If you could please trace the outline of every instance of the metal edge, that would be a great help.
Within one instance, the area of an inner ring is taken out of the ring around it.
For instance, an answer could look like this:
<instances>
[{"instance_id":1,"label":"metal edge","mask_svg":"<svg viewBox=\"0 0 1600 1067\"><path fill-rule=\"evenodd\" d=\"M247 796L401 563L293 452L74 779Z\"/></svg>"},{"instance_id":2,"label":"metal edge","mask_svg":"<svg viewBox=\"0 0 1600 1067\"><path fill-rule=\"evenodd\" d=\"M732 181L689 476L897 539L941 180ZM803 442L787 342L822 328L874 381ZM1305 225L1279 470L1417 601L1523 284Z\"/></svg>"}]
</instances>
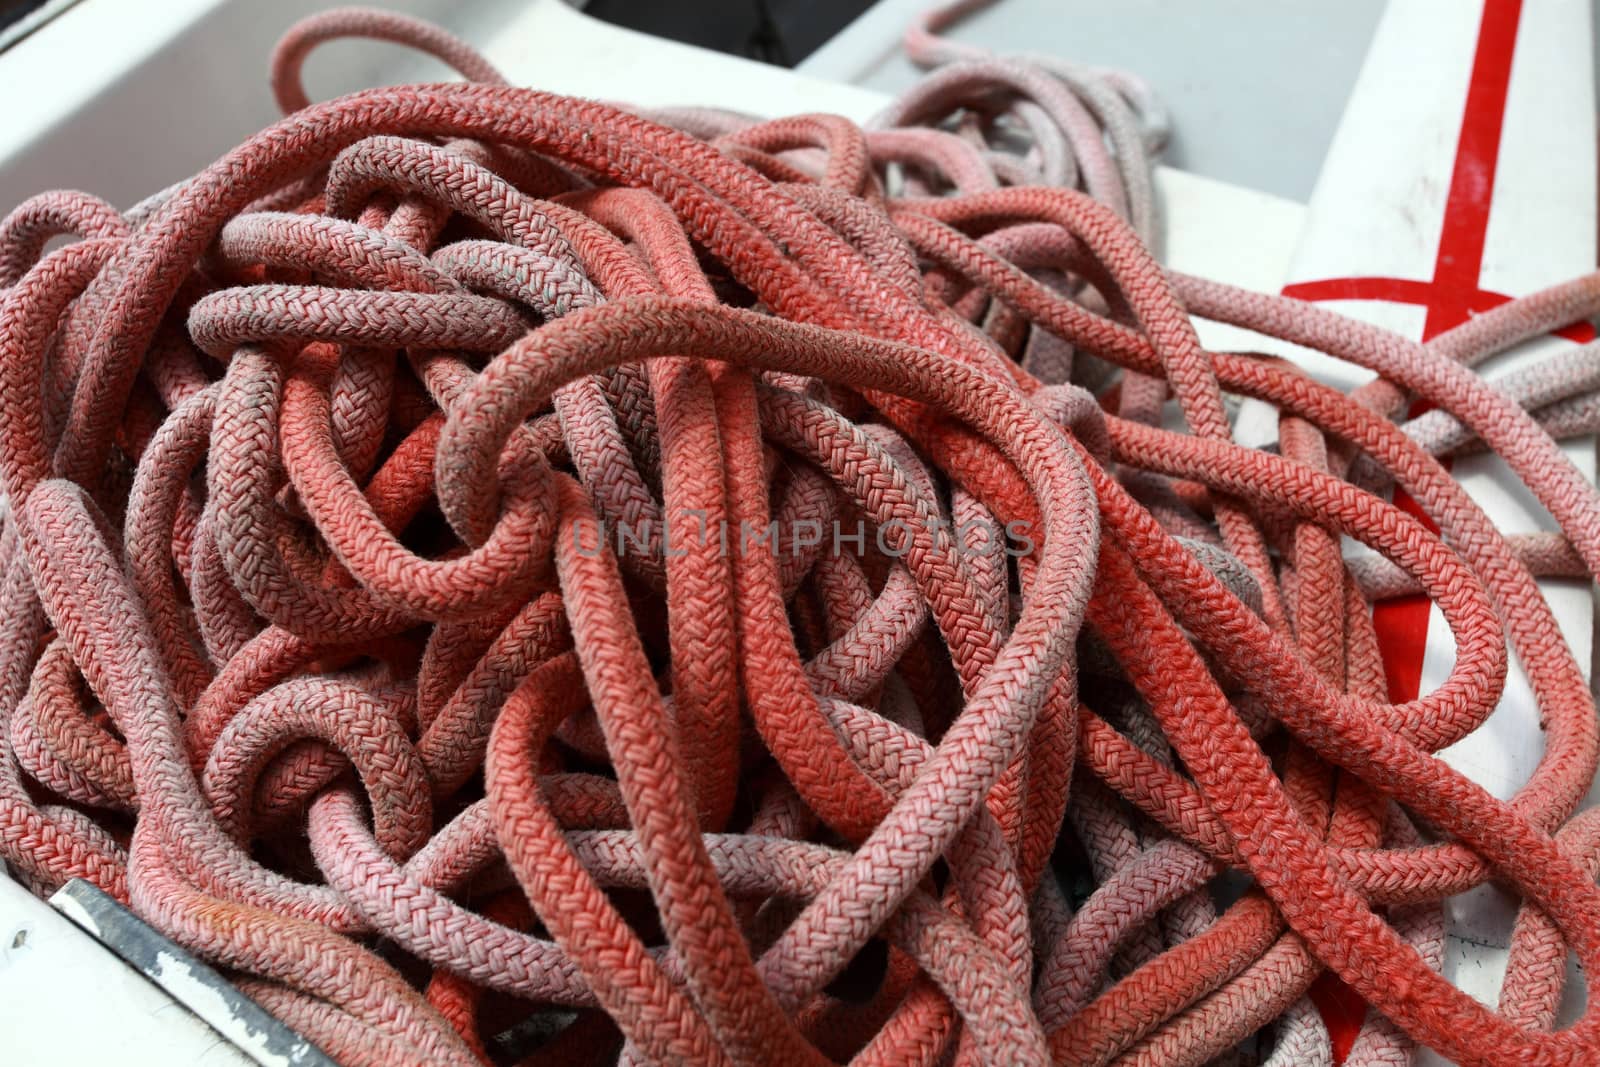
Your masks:
<instances>
[{"instance_id":1,"label":"metal edge","mask_svg":"<svg viewBox=\"0 0 1600 1067\"><path fill-rule=\"evenodd\" d=\"M15 45L70 8L76 5L81 0L48 0L48 1L0 31L0 53Z\"/></svg>"},{"instance_id":2,"label":"metal edge","mask_svg":"<svg viewBox=\"0 0 1600 1067\"><path fill-rule=\"evenodd\" d=\"M213 969L149 926L94 885L81 879L73 879L48 899L51 906L147 978L261 1067L337 1067L334 1061L312 1043L281 1022Z\"/></svg>"}]
</instances>

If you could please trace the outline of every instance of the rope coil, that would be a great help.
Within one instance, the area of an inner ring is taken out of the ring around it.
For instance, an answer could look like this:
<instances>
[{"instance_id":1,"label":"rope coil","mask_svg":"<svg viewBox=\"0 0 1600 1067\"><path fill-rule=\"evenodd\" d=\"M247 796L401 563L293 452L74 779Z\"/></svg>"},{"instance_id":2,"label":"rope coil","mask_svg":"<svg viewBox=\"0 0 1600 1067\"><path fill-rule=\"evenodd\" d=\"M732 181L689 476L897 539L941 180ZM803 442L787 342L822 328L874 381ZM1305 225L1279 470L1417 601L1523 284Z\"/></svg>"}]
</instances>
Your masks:
<instances>
[{"instance_id":1,"label":"rope coil","mask_svg":"<svg viewBox=\"0 0 1600 1067\"><path fill-rule=\"evenodd\" d=\"M0 222L0 855L36 890L88 878L181 944L229 969L253 997L343 1062L1079 1064L1331 1063L1335 1054L1307 990L1331 972L1371 1007L1346 1064L1408 1062L1418 1042L1465 1064L1590 1064L1600 1057L1600 1011L1553 1031L1569 958L1600 975L1600 821L1580 809L1600 761L1594 697L1535 580L1600 574L1600 499L1556 441L1597 430L1600 346L1573 347L1492 383L1470 369L1494 352L1600 312L1600 273L1505 305L1423 346L1303 303L1162 271L1149 167L1166 134L1160 107L1128 76L964 53L933 35L971 1L934 14L907 42L934 73L866 130L831 115L761 121L713 109L652 114L511 87L467 45L401 15L341 9L297 25L274 54L272 87L288 115L188 181L123 214L86 193L44 193ZM1514 798L1500 802L1435 755L1480 727L1501 699L1512 655L1528 677L1546 734L1542 761ZM447 60L475 83L391 88L309 104L299 70L317 42L352 34L403 42ZM1521 899L1498 1011L1443 979L1444 900L1492 880ZM1411 701L1390 700L1370 604L1419 591L1439 606L1458 648L1448 680ZM1551 513L1556 530L1507 537L1437 460L1472 449L1493 450ZM1347 396L1270 357L1204 350L1190 316L1241 325L1376 370L1379 381ZM1246 396L1280 411L1276 451L1234 444L1230 417ZM1425 521L1384 500L1402 487ZM1435 410L1397 422L1413 395ZM1376 553L1346 561L1341 536Z\"/></svg>"}]
</instances>

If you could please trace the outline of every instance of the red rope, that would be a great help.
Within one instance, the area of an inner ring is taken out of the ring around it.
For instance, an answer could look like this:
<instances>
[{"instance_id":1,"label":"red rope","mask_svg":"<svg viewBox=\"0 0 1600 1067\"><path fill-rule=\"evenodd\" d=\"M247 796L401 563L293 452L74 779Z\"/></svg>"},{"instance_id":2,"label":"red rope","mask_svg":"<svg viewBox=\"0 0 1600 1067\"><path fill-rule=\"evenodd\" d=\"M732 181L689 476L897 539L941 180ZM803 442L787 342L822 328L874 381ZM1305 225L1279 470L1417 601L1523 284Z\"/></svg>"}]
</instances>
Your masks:
<instances>
[{"instance_id":1,"label":"red rope","mask_svg":"<svg viewBox=\"0 0 1600 1067\"><path fill-rule=\"evenodd\" d=\"M267 1007L345 1062L483 1062L504 1031L526 1062L1202 1063L1252 1039L1272 1063L1332 1061L1334 1043L1305 998L1321 974L1335 975L1364 1002L1348 1063L1391 1062L1420 1041L1465 1064L1594 1062L1600 1014L1552 1032L1569 954L1591 975L1600 965L1595 819L1577 814L1600 757L1593 698L1534 575L1591 576L1600 562L1600 500L1547 432L1594 432L1595 352L1566 353L1495 387L1468 369L1488 353L1600 312L1600 275L1512 302L1416 345L1301 302L1163 273L1145 243L1156 225L1147 174L1161 119L1127 79L967 56L933 76L874 131L823 115L759 122L716 111L657 116L496 84L403 87L306 106L297 70L315 42L353 33L413 43L489 84L500 78L460 42L396 16L343 11L298 27L279 49L273 86L293 113L181 186L125 215L84 194L45 194L0 223L0 461L8 508L0 541L0 853L37 889L90 878L179 942L228 968ZM1499 701L1512 653L1529 678L1547 731L1543 760L1513 800L1500 802L1433 755L1481 726ZM1492 879L1522 900L1498 1012L1442 978L1443 900ZM1415 592L1441 610L1458 646L1450 678L1431 692L1396 693L1371 616L1371 599ZM1506 538L1433 453L1492 448L1551 512L1560 534ZM1203 349L1190 315L1241 324L1376 370L1383 384L1348 397L1275 360ZM1281 412L1276 453L1232 443L1235 398L1261 399ZM1400 426L1386 416L1407 395L1437 410ZM1361 540L1386 562L1344 560L1339 538Z\"/></svg>"}]
</instances>

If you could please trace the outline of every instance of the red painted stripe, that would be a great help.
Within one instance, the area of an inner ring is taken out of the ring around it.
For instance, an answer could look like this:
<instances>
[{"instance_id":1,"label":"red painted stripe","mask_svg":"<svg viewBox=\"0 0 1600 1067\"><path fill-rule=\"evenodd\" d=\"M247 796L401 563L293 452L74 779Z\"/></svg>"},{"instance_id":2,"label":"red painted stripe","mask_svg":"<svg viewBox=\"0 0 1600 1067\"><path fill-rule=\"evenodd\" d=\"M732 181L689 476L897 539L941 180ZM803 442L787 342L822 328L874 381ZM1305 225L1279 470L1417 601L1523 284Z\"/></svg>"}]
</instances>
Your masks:
<instances>
[{"instance_id":1,"label":"red painted stripe","mask_svg":"<svg viewBox=\"0 0 1600 1067\"><path fill-rule=\"evenodd\" d=\"M1438 299L1448 301L1458 299L1467 306L1471 314L1478 314L1511 301L1511 296L1477 288L1459 295L1433 282L1375 276L1362 276L1292 283L1280 289L1282 295L1310 302L1341 300L1363 300L1426 306ZM1578 343L1587 343L1596 339L1597 330L1589 322L1577 322L1553 331L1553 335Z\"/></svg>"},{"instance_id":2,"label":"red painted stripe","mask_svg":"<svg viewBox=\"0 0 1600 1067\"><path fill-rule=\"evenodd\" d=\"M1488 0L1484 7L1440 239L1433 281L1447 287L1474 290L1478 288L1521 8L1521 0ZM1452 317L1451 326L1465 320L1466 309L1437 309L1438 321L1425 329L1424 341L1448 328L1443 322Z\"/></svg>"},{"instance_id":3,"label":"red painted stripe","mask_svg":"<svg viewBox=\"0 0 1600 1067\"><path fill-rule=\"evenodd\" d=\"M1360 300L1425 305L1434 299L1435 287L1431 282L1381 277L1352 277L1293 283L1280 290L1282 295L1307 301Z\"/></svg>"},{"instance_id":4,"label":"red painted stripe","mask_svg":"<svg viewBox=\"0 0 1600 1067\"><path fill-rule=\"evenodd\" d=\"M1427 340L1469 319L1473 303L1466 295L1478 289L1521 4L1520 0L1487 0L1484 8L1441 233L1434 274L1434 299L1429 302L1422 340ZM1411 701L1419 694L1429 612L1429 599L1419 596L1386 601L1375 609L1375 621L1384 653L1392 700ZM1416 514L1415 504L1397 491L1395 504Z\"/></svg>"}]
</instances>

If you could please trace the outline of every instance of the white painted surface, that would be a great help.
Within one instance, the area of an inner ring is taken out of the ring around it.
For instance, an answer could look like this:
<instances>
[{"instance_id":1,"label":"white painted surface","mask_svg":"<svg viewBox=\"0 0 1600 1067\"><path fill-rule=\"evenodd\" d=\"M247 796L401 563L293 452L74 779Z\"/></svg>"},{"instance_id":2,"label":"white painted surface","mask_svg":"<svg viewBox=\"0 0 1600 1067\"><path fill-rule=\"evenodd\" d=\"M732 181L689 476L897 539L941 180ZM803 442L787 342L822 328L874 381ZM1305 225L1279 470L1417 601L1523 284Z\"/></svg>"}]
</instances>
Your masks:
<instances>
[{"instance_id":1,"label":"white painted surface","mask_svg":"<svg viewBox=\"0 0 1600 1067\"><path fill-rule=\"evenodd\" d=\"M270 1016L262 1017L260 1006L244 999L221 975L170 944L174 951L156 950L153 960L135 967L119 957L120 962L140 975L253 1063L263 1067L292 1067L296 1064L327 1061L311 1043L279 1025L269 1034ZM117 907L116 902L83 883L73 883L51 896L52 907L103 945L127 946L114 932L108 932L75 891L88 892L106 907ZM143 925L130 916L118 916L137 929ZM119 923L121 936L127 937L129 929ZM140 935L154 936L139 928Z\"/></svg>"},{"instance_id":2,"label":"white painted surface","mask_svg":"<svg viewBox=\"0 0 1600 1067\"><path fill-rule=\"evenodd\" d=\"M10 1067L41 1067L110 1062L126 1067L244 1067L251 1062L205 1024L63 916L0 873L0 1050L0 1059Z\"/></svg>"},{"instance_id":3,"label":"white painted surface","mask_svg":"<svg viewBox=\"0 0 1600 1067\"><path fill-rule=\"evenodd\" d=\"M1176 168L1303 203L1309 197L1385 0L1345 0L1336 4L1287 3L1269 0L1003 0L963 20L947 36L1002 53L1046 53L1078 62L1133 72L1154 88L1173 115L1174 134L1166 161ZM893 93L910 86L919 73L898 45L906 24L936 0L882 0L798 66L800 72Z\"/></svg>"}]
</instances>

